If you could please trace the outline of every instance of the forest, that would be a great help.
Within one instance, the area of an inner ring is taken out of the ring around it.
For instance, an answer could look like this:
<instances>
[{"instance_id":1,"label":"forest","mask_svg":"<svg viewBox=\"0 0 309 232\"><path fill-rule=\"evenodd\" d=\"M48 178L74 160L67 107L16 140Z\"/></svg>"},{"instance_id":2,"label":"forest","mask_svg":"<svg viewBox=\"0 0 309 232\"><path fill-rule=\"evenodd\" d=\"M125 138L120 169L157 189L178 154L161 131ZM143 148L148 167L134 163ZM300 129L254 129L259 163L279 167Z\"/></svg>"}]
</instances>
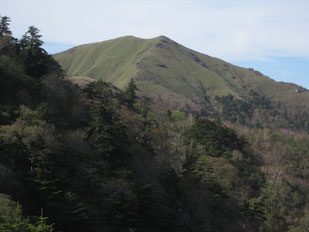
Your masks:
<instances>
[{"instance_id":1,"label":"forest","mask_svg":"<svg viewBox=\"0 0 309 232\"><path fill-rule=\"evenodd\" d=\"M69 81L58 63L42 48L43 42L38 28L31 26L20 39L14 38L10 30L10 17L2 16L0 25L0 231L15 232L87 231L128 232L157 232L161 231L194 232L215 231L281 232L285 231L294 232L309 231L309 215L307 202L309 194L309 134L283 128L249 127L241 119L251 117L254 104L242 102L229 96L216 98L223 104L222 114L217 118L208 118L171 109L164 114L158 114L151 98L141 96L133 78L123 90L101 80L93 82L82 88ZM254 102L267 109L271 106L267 100L260 98Z\"/></svg>"}]
</instances>

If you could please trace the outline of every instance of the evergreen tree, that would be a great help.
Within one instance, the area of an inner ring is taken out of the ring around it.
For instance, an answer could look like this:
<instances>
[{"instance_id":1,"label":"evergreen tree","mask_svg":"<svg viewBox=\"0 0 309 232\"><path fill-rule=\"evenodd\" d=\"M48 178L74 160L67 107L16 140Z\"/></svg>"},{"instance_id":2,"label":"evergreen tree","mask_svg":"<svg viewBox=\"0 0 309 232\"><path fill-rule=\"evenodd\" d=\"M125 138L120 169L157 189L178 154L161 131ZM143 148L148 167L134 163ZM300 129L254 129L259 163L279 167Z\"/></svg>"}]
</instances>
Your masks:
<instances>
[{"instance_id":1,"label":"evergreen tree","mask_svg":"<svg viewBox=\"0 0 309 232\"><path fill-rule=\"evenodd\" d=\"M34 223L28 218L23 218L22 216L22 212L19 206L18 204L15 212L14 215L6 216L4 216L2 220L3 220L0 224L0 231L7 232L50 232L54 231L52 225L50 225L46 224L46 222L47 218L43 217L43 215L40 216L36 223Z\"/></svg>"},{"instance_id":2,"label":"evergreen tree","mask_svg":"<svg viewBox=\"0 0 309 232\"><path fill-rule=\"evenodd\" d=\"M22 37L19 44L20 45L21 55L22 55L26 73L34 77L40 77L47 73L47 70L48 62L50 59L49 55L46 52L41 46L43 45L43 41L39 38L43 37L39 34L39 29L33 26L30 26L28 30Z\"/></svg>"},{"instance_id":3,"label":"evergreen tree","mask_svg":"<svg viewBox=\"0 0 309 232\"><path fill-rule=\"evenodd\" d=\"M111 109L106 107L102 104L96 104L91 107L90 112L91 119L90 123L89 138L90 142L96 146L103 159L110 161L112 164L117 166L122 163L126 160L126 152L124 152L123 147L128 143L127 138L125 131L125 127L120 121L117 114Z\"/></svg>"},{"instance_id":4,"label":"evergreen tree","mask_svg":"<svg viewBox=\"0 0 309 232\"><path fill-rule=\"evenodd\" d=\"M43 41L39 39L43 36L39 34L39 29L33 26L30 26L28 30L23 36L20 43L22 48L25 49L37 49L42 51L45 50L40 47L43 45Z\"/></svg>"},{"instance_id":5,"label":"evergreen tree","mask_svg":"<svg viewBox=\"0 0 309 232\"><path fill-rule=\"evenodd\" d=\"M11 21L9 17L5 16L1 17L0 15L0 53L2 54L9 55L13 56L16 55L16 51L17 47L16 45L17 41L18 40L12 37L12 33L9 28L10 22Z\"/></svg>"},{"instance_id":6,"label":"evergreen tree","mask_svg":"<svg viewBox=\"0 0 309 232\"><path fill-rule=\"evenodd\" d=\"M129 108L133 109L133 106L136 101L138 97L137 98L136 92L138 89L133 79L131 79L128 85L124 91L122 93L120 97L121 97L121 102L128 105Z\"/></svg>"},{"instance_id":7,"label":"evergreen tree","mask_svg":"<svg viewBox=\"0 0 309 232\"><path fill-rule=\"evenodd\" d=\"M3 16L2 18L1 16L0 23L0 37L9 36L13 35L12 34L12 33L9 28L10 23L11 21L9 17L5 16Z\"/></svg>"}]
</instances>

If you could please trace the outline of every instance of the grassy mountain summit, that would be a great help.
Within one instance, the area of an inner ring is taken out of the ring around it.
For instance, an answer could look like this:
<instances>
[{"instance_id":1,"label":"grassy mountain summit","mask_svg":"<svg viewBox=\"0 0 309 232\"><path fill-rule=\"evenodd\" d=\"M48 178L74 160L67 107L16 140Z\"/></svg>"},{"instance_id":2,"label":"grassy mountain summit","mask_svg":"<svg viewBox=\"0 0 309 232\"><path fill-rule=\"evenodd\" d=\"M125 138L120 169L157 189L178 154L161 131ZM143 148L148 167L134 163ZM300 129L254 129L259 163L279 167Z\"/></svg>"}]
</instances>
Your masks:
<instances>
[{"instance_id":1,"label":"grassy mountain summit","mask_svg":"<svg viewBox=\"0 0 309 232\"><path fill-rule=\"evenodd\" d=\"M119 87L123 87L129 82L130 78L136 76L138 70L135 64L141 60L145 55L146 57L149 50L159 39L147 40L139 39L131 36L124 37L99 43L95 43L83 45L70 49L66 52L55 55L56 59L61 61L63 67L69 76L85 76L97 79L102 79L114 83Z\"/></svg>"},{"instance_id":2,"label":"grassy mountain summit","mask_svg":"<svg viewBox=\"0 0 309 232\"><path fill-rule=\"evenodd\" d=\"M162 231L179 232L227 231L234 232L285 232L308 231L309 215L308 207L309 191L309 133L279 128L283 126L304 130L308 124L306 102L308 91L295 85L277 83L255 71L243 69L187 49L165 37L148 40L126 37L102 43L82 46L71 50L72 56L64 56L69 66L76 58L76 66L72 70L83 68L65 78L64 72L51 56L43 50L38 28L31 26L21 40L12 37L7 26L9 18L0 16L0 231L38 231L42 232L61 231L158 232ZM87 68L90 63L92 70L101 70L103 74L98 73L97 79L109 78L121 87L129 81L121 90L110 83L100 80L96 81ZM136 83L140 87L140 94L156 97L152 105L151 100L138 95ZM78 64L77 60L85 60L84 64ZM224 121L210 120L210 116ZM198 114L193 119L189 114ZM91 63L87 57L92 57Z\"/></svg>"},{"instance_id":3,"label":"grassy mountain summit","mask_svg":"<svg viewBox=\"0 0 309 232\"><path fill-rule=\"evenodd\" d=\"M133 78L140 91L141 95L150 96L157 104L157 108L163 111L170 109L178 109L188 112L196 112L250 125L263 125L275 121L279 126L286 125L293 128L296 120L299 128L309 125L305 119L309 113L309 91L294 84L277 82L252 69L247 69L236 66L219 59L205 55L187 48L164 36L157 37L152 39L142 39L131 36L127 36L98 43L87 44L75 47L54 56L66 72L69 77L76 76L88 77L96 79L101 79L122 88Z\"/></svg>"}]
</instances>

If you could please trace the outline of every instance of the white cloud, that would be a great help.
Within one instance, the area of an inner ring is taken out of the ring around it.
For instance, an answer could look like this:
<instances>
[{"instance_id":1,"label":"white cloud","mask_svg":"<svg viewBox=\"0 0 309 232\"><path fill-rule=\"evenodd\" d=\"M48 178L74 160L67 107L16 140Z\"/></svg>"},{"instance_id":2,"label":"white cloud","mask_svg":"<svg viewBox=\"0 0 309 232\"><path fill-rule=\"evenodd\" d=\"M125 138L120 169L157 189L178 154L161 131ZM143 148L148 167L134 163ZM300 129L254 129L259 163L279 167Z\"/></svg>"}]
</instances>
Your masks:
<instances>
[{"instance_id":1,"label":"white cloud","mask_svg":"<svg viewBox=\"0 0 309 232\"><path fill-rule=\"evenodd\" d=\"M178 42L196 50L231 61L254 59L266 59L271 56L290 56L309 57L309 13L309 0L261 0L257 1L241 0L222 0L218 1L204 0L113 0L7 0L3 0L0 4L1 14L10 16L12 20L12 29L17 38L26 31L28 26L35 25L40 29L45 41L56 43L79 44L100 41L126 35L133 35L144 38L148 38L165 35Z\"/></svg>"}]
</instances>

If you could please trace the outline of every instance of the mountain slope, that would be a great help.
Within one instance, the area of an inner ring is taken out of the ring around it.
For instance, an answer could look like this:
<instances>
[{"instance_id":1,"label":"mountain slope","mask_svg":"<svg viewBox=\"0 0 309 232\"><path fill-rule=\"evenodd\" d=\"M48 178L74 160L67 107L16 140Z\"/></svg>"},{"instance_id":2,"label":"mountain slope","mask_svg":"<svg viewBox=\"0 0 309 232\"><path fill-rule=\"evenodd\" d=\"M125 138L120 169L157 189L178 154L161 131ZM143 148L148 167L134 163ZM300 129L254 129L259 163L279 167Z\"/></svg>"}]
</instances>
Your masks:
<instances>
[{"instance_id":1,"label":"mountain slope","mask_svg":"<svg viewBox=\"0 0 309 232\"><path fill-rule=\"evenodd\" d=\"M152 39L141 39L129 36L116 39L103 42L83 45L65 51L54 56L69 76L83 76L110 82L118 87L123 88L133 77L140 90L141 94L153 98L162 112L168 109L178 109L188 112L199 112L203 114L230 120L229 116L223 117L222 113L229 106L225 105L226 101L222 96L233 96L231 100L237 105L241 105L235 114L235 122L247 117L243 123L253 125L275 120L279 121L281 126L286 124L292 127L295 120L300 121L298 127L302 127L306 124L305 119L309 113L309 91L297 85L277 82L252 69L247 69L232 65L219 59L205 55L187 48L163 36ZM246 107L245 113L241 112Z\"/></svg>"},{"instance_id":2,"label":"mountain slope","mask_svg":"<svg viewBox=\"0 0 309 232\"><path fill-rule=\"evenodd\" d=\"M137 75L137 67L134 67L134 64L144 57L152 46L158 39L150 40L142 40L129 36L113 40L106 41L102 43L96 43L79 46L68 50L67 52L55 55L55 58L61 62L61 64L70 76L85 76L97 79L102 79L114 83L118 86L125 86L130 78Z\"/></svg>"}]
</instances>

